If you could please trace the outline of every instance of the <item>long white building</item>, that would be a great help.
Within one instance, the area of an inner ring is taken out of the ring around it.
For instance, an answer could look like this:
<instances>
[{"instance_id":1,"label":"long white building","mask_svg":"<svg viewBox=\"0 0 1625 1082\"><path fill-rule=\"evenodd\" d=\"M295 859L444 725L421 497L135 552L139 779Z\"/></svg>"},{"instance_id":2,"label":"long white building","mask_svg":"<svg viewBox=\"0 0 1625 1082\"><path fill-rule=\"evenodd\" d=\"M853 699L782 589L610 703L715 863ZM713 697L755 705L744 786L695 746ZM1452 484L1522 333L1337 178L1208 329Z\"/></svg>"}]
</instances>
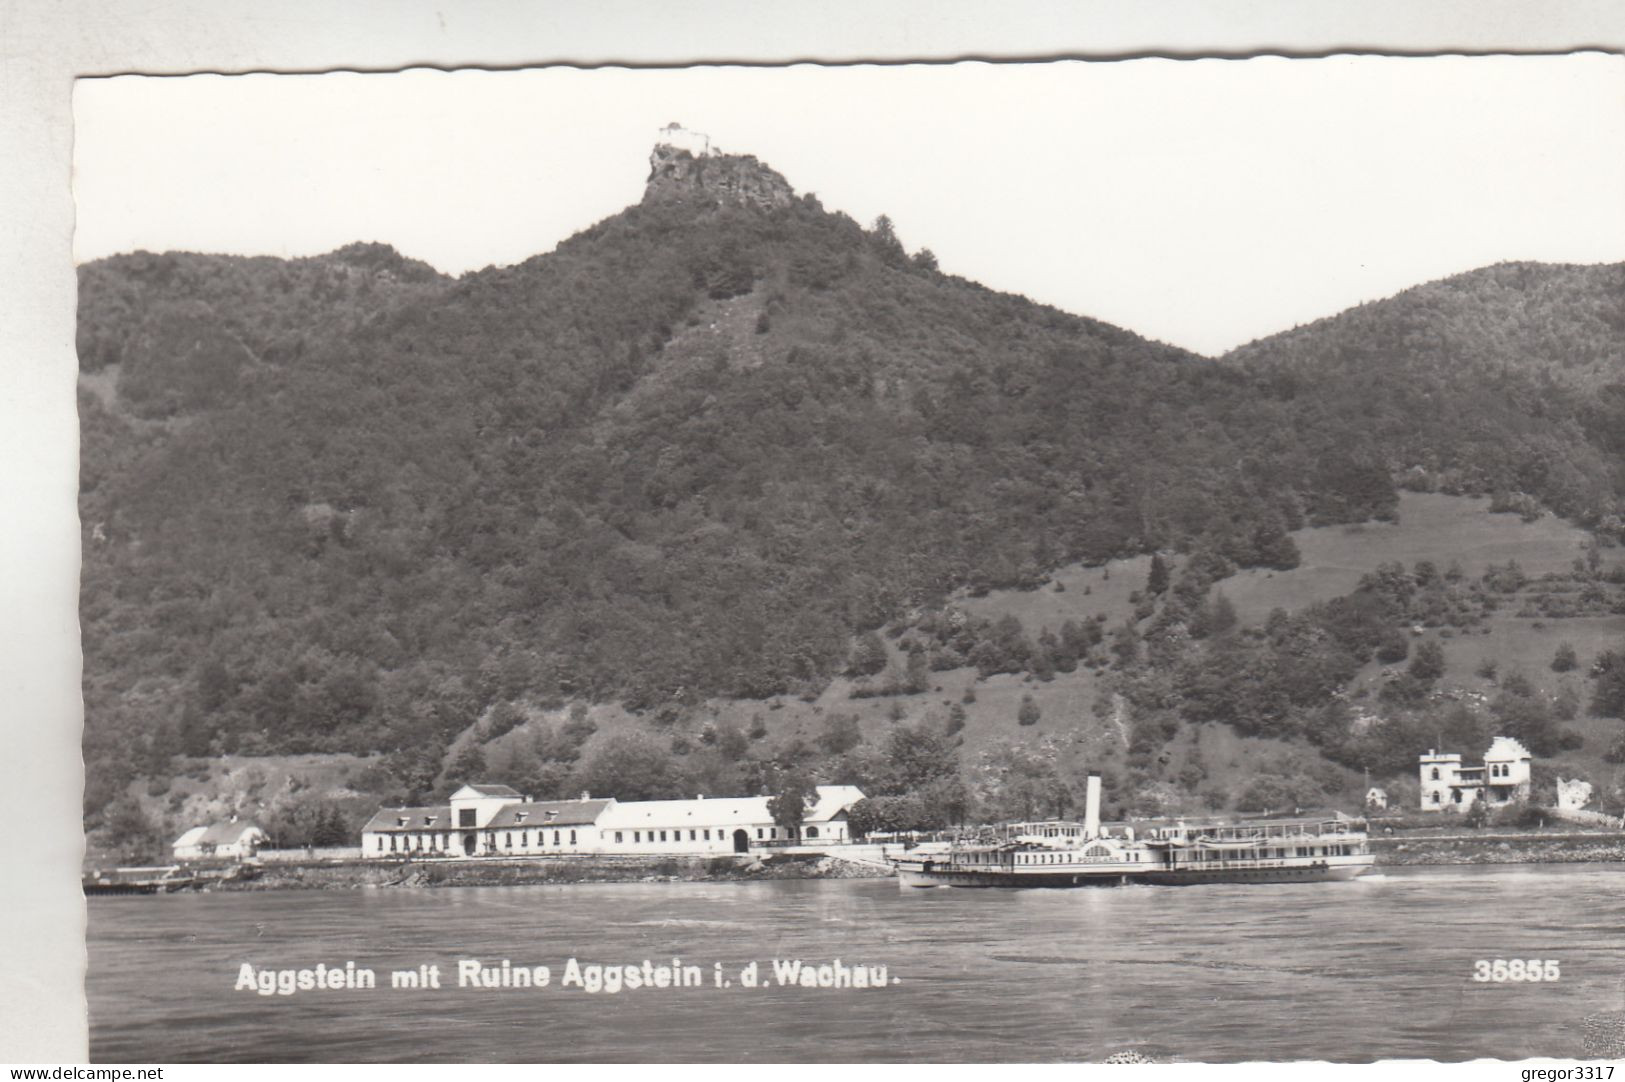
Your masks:
<instances>
[{"instance_id":1,"label":"long white building","mask_svg":"<svg viewBox=\"0 0 1625 1082\"><path fill-rule=\"evenodd\" d=\"M865 795L855 786L818 786L816 802L805 813L801 827L793 832L776 824L768 809L768 797L700 797L690 800L619 802L610 798L534 802L505 785L469 784L454 792L445 806L381 808L362 830L362 856L387 859L408 855L470 857L576 854L669 855L720 855L791 843L828 844L850 840L845 811Z\"/></svg>"}]
</instances>

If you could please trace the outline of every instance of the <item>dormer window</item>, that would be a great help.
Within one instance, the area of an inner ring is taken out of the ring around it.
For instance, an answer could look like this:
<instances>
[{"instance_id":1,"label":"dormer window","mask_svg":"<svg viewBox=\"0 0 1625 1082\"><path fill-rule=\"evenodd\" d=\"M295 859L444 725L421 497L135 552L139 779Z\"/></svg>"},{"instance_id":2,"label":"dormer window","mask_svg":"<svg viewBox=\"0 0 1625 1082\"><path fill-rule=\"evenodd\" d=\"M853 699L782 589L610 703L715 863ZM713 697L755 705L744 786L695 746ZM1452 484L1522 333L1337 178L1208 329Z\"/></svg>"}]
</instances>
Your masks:
<instances>
[{"instance_id":1,"label":"dormer window","mask_svg":"<svg viewBox=\"0 0 1625 1082\"><path fill-rule=\"evenodd\" d=\"M521 811L515 813L515 819L516 823L524 823L529 813Z\"/></svg>"},{"instance_id":2,"label":"dormer window","mask_svg":"<svg viewBox=\"0 0 1625 1082\"><path fill-rule=\"evenodd\" d=\"M409 816L397 816L397 827L406 827L409 823Z\"/></svg>"},{"instance_id":3,"label":"dormer window","mask_svg":"<svg viewBox=\"0 0 1625 1082\"><path fill-rule=\"evenodd\" d=\"M438 819L438 816L431 815L425 817L425 825L432 827Z\"/></svg>"}]
</instances>

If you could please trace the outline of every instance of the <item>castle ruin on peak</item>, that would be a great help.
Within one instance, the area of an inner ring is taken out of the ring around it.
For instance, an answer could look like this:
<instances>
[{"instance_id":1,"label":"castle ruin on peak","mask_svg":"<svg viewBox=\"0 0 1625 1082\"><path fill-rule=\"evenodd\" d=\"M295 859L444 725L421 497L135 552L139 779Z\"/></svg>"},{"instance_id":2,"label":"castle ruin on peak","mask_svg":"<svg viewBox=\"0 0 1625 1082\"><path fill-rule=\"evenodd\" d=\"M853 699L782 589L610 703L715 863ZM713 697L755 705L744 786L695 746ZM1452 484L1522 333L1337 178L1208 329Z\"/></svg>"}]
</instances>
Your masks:
<instances>
[{"instance_id":1,"label":"castle ruin on peak","mask_svg":"<svg viewBox=\"0 0 1625 1082\"><path fill-rule=\"evenodd\" d=\"M739 205L769 209L789 205L796 196L784 177L752 156L720 153L706 134L687 129L674 122L659 130L650 160L651 168L643 199L645 203L660 201L681 202L703 205Z\"/></svg>"}]
</instances>

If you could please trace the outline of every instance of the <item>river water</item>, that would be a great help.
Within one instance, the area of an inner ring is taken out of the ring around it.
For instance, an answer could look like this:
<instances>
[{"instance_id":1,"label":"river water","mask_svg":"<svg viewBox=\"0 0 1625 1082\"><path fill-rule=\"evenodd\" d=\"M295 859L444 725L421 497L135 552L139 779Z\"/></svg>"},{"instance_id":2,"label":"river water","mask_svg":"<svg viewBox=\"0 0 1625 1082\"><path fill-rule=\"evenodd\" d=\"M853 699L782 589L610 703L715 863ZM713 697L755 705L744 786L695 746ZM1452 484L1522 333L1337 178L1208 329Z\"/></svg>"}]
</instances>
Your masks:
<instances>
[{"instance_id":1,"label":"river water","mask_svg":"<svg viewBox=\"0 0 1625 1082\"><path fill-rule=\"evenodd\" d=\"M1468 1059L1583 1056L1583 1024L1610 1025L1625 1012L1625 864L1399 868L1349 883L1049 890L899 889L893 880L606 884L445 889L191 894L89 899L91 1054L95 1061L1096 1061L1129 1049L1160 1061ZM350 963L375 971L375 989L316 988L284 996L237 988L244 964L275 971ZM669 966L699 966L702 985L590 992L567 979L566 963ZM773 984L773 959L886 968L884 987L809 987ZM505 958L514 966L550 968L546 987L456 988L460 959L498 967ZM1556 981L1474 981L1476 961L1556 960ZM392 988L390 972L439 965L442 988ZM756 961L762 983L748 988L742 969Z\"/></svg>"}]
</instances>

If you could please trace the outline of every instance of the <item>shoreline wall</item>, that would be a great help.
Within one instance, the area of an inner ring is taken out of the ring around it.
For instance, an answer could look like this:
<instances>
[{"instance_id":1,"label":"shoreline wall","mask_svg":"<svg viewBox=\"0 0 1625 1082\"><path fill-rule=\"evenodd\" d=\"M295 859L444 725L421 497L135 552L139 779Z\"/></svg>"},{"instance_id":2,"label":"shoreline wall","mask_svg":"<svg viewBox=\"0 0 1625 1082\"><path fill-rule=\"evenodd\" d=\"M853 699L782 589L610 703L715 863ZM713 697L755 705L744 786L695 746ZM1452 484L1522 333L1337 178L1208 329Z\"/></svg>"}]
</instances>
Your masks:
<instances>
[{"instance_id":1,"label":"shoreline wall","mask_svg":"<svg viewBox=\"0 0 1625 1082\"><path fill-rule=\"evenodd\" d=\"M1370 845L1377 866L1542 863L1625 862L1625 834L1588 833L1584 834L1510 834L1454 835L1409 838L1399 837L1371 838Z\"/></svg>"}]
</instances>

